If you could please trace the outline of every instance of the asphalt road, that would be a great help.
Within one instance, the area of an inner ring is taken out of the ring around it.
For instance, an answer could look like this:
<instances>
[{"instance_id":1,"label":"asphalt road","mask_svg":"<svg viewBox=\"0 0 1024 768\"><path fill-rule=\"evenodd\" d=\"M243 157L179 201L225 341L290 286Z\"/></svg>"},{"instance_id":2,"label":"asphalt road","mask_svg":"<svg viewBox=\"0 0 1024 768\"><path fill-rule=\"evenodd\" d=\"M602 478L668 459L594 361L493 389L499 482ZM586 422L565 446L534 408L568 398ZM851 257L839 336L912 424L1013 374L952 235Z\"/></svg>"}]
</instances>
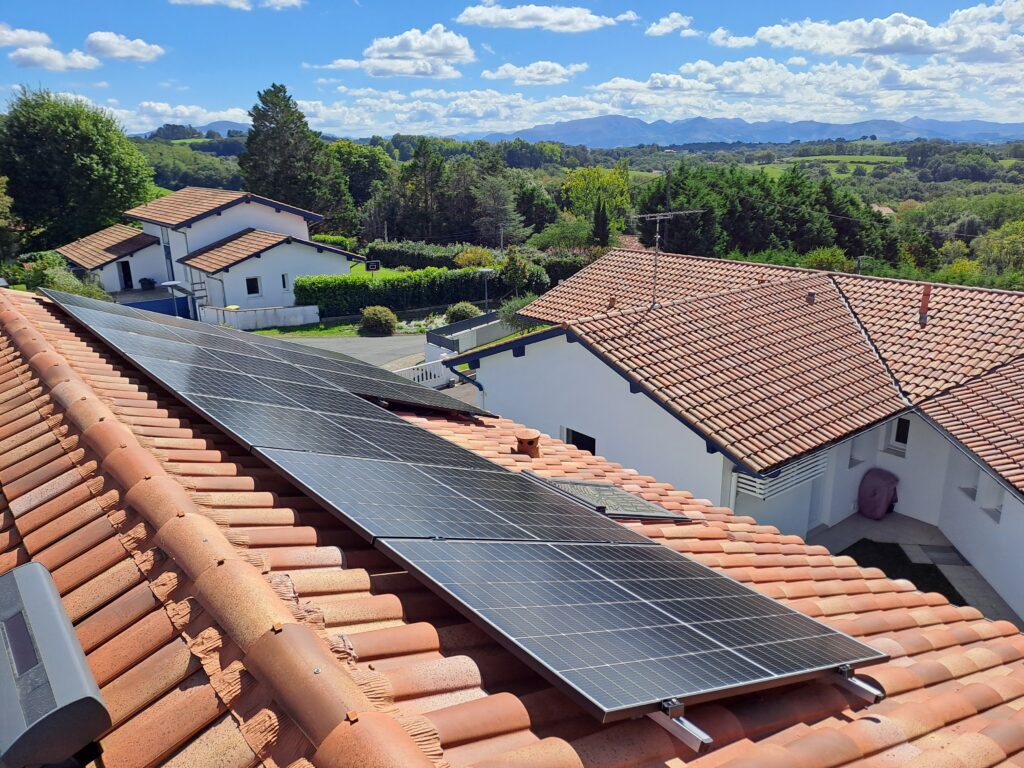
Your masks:
<instances>
[{"instance_id":1,"label":"asphalt road","mask_svg":"<svg viewBox=\"0 0 1024 768\"><path fill-rule=\"evenodd\" d=\"M384 367L391 367L392 362L408 360L407 365L412 365L423 359L426 336L422 334L401 334L388 337L339 336L335 337L300 337L288 339L295 343L346 354L368 363Z\"/></svg>"}]
</instances>

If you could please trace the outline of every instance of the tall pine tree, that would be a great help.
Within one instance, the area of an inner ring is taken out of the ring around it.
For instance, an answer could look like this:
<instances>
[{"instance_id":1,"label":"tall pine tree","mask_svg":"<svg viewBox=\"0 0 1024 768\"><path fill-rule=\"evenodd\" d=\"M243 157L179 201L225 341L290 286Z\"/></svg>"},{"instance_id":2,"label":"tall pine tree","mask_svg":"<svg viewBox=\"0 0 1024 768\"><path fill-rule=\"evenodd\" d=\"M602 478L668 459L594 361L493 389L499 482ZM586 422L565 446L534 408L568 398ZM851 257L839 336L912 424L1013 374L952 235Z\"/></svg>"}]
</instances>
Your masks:
<instances>
[{"instance_id":1,"label":"tall pine tree","mask_svg":"<svg viewBox=\"0 0 1024 768\"><path fill-rule=\"evenodd\" d=\"M257 102L248 113L253 123L246 142L246 151L239 159L239 166L248 191L324 215L323 230L352 234L357 226L357 218L347 181L337 157L316 131L310 129L305 117L284 85L274 84L257 94Z\"/></svg>"},{"instance_id":2,"label":"tall pine tree","mask_svg":"<svg viewBox=\"0 0 1024 768\"><path fill-rule=\"evenodd\" d=\"M603 199L600 199L595 207L594 211L592 227L592 241L596 246L608 247L611 233L609 221L605 204Z\"/></svg>"}]
</instances>

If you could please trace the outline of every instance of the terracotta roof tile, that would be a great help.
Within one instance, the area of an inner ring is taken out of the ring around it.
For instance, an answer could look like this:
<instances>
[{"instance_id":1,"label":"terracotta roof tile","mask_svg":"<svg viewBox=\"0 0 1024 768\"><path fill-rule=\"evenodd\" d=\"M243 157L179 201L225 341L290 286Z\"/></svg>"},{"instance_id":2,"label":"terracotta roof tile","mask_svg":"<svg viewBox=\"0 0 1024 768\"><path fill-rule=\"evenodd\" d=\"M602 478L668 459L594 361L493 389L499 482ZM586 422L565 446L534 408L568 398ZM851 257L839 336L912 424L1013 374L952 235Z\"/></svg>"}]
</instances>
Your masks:
<instances>
[{"instance_id":1,"label":"terracotta roof tile","mask_svg":"<svg viewBox=\"0 0 1024 768\"><path fill-rule=\"evenodd\" d=\"M206 216L238 204L255 202L274 207L282 208L319 221L319 215L246 192L204 187L186 187L170 194L126 211L123 215L127 217L171 227L178 227L187 225Z\"/></svg>"},{"instance_id":2,"label":"terracotta roof tile","mask_svg":"<svg viewBox=\"0 0 1024 768\"><path fill-rule=\"evenodd\" d=\"M604 479L671 509L684 509L694 522L635 524L631 527L891 653L894 659L865 671L891 689L887 701L866 708L824 680L693 707L687 716L713 736L719 749L698 758L646 718L602 727L318 506L64 318L50 303L4 291L0 295L0 379L9 385L0 399L0 425L22 422L0 447L0 492L43 467L38 487L24 481L16 498L0 501L0 571L34 556L57 562L66 607L116 721L103 740L106 765L345 766L366 765L712 767L929 765L1016 764L1024 753L1024 641L1010 623L985 621L980 614L827 552L629 469L542 435L537 459L511 453L522 425L497 417L475 420L405 412L404 418L514 470L532 469L542 475ZM68 491L34 493L65 473L62 457L84 471ZM143 427L161 427L194 437L138 437ZM242 480L246 490L202 488L210 480ZM106 414L107 438L81 421ZM46 349L54 349L81 384L63 384L66 369ZM322 675L307 677L311 653L318 656ZM75 404L84 391L88 410Z\"/></svg>"},{"instance_id":3,"label":"terracotta roof tile","mask_svg":"<svg viewBox=\"0 0 1024 768\"><path fill-rule=\"evenodd\" d=\"M654 294L659 302L697 297L747 286L780 282L808 275L809 270L704 257L662 253L642 250L614 249L581 271L563 281L524 309L523 314L538 320L554 323L563 323L616 309L651 305Z\"/></svg>"},{"instance_id":4,"label":"terracotta roof tile","mask_svg":"<svg viewBox=\"0 0 1024 768\"><path fill-rule=\"evenodd\" d=\"M94 269L158 243L159 239L138 229L120 224L116 224L112 226L54 249L74 264L85 269Z\"/></svg>"}]
</instances>

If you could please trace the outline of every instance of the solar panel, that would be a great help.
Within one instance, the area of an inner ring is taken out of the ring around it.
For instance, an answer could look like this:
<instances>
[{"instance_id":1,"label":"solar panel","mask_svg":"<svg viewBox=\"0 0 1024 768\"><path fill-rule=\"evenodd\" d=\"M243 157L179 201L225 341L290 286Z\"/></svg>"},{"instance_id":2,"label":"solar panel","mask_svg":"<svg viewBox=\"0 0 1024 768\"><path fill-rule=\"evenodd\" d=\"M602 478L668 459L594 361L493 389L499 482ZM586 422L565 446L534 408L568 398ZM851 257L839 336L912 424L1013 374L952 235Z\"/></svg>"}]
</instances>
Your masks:
<instances>
[{"instance_id":1,"label":"solar panel","mask_svg":"<svg viewBox=\"0 0 1024 768\"><path fill-rule=\"evenodd\" d=\"M689 518L685 515L673 512L657 504L649 502L610 483L580 480L567 480L563 478L543 478L533 473L527 473L533 478L542 483L549 485L593 506L595 510L614 518L658 520L662 519L689 522Z\"/></svg>"},{"instance_id":2,"label":"solar panel","mask_svg":"<svg viewBox=\"0 0 1024 768\"><path fill-rule=\"evenodd\" d=\"M655 711L671 699L687 704L796 681L811 676L885 660L885 655L662 546L448 541L385 539L378 545L483 625L503 644L569 694L603 723ZM744 617L721 619L715 607L725 600L727 613ZM650 596L637 591L639 585L656 584Z\"/></svg>"},{"instance_id":3,"label":"solar panel","mask_svg":"<svg viewBox=\"0 0 1024 768\"><path fill-rule=\"evenodd\" d=\"M153 339L189 344L215 356L202 363L212 368L251 374L262 379L272 379L328 387L340 387L360 396L376 398L416 406L470 414L483 414L487 412L449 396L345 355L312 348L290 349L286 346L292 343L220 328L206 324L72 295L46 289L42 291L70 314L133 361L139 356L155 358L166 352L179 356L165 358L170 361L183 360L200 366L201 356L149 342ZM208 392L220 396L229 396L218 392Z\"/></svg>"},{"instance_id":4,"label":"solar panel","mask_svg":"<svg viewBox=\"0 0 1024 768\"><path fill-rule=\"evenodd\" d=\"M339 514L351 526L371 539L383 537L426 537L519 540L626 542L655 546L651 540L540 487L523 478L488 463L492 470L464 469L411 464L394 461L374 461L335 455L269 449L254 451L276 465L305 490Z\"/></svg>"}]
</instances>

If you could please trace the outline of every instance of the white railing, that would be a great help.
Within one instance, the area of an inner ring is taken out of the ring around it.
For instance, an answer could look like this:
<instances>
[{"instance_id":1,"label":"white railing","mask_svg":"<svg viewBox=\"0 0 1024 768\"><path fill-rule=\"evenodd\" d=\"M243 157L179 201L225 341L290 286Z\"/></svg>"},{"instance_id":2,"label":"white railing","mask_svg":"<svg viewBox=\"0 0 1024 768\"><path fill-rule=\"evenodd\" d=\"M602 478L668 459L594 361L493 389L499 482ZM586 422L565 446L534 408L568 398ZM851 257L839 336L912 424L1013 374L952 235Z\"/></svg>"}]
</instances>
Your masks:
<instances>
[{"instance_id":1,"label":"white railing","mask_svg":"<svg viewBox=\"0 0 1024 768\"><path fill-rule=\"evenodd\" d=\"M395 371L396 374L420 384L437 389L445 388L456 383L457 377L451 370L444 366L442 360L435 360Z\"/></svg>"}]
</instances>

